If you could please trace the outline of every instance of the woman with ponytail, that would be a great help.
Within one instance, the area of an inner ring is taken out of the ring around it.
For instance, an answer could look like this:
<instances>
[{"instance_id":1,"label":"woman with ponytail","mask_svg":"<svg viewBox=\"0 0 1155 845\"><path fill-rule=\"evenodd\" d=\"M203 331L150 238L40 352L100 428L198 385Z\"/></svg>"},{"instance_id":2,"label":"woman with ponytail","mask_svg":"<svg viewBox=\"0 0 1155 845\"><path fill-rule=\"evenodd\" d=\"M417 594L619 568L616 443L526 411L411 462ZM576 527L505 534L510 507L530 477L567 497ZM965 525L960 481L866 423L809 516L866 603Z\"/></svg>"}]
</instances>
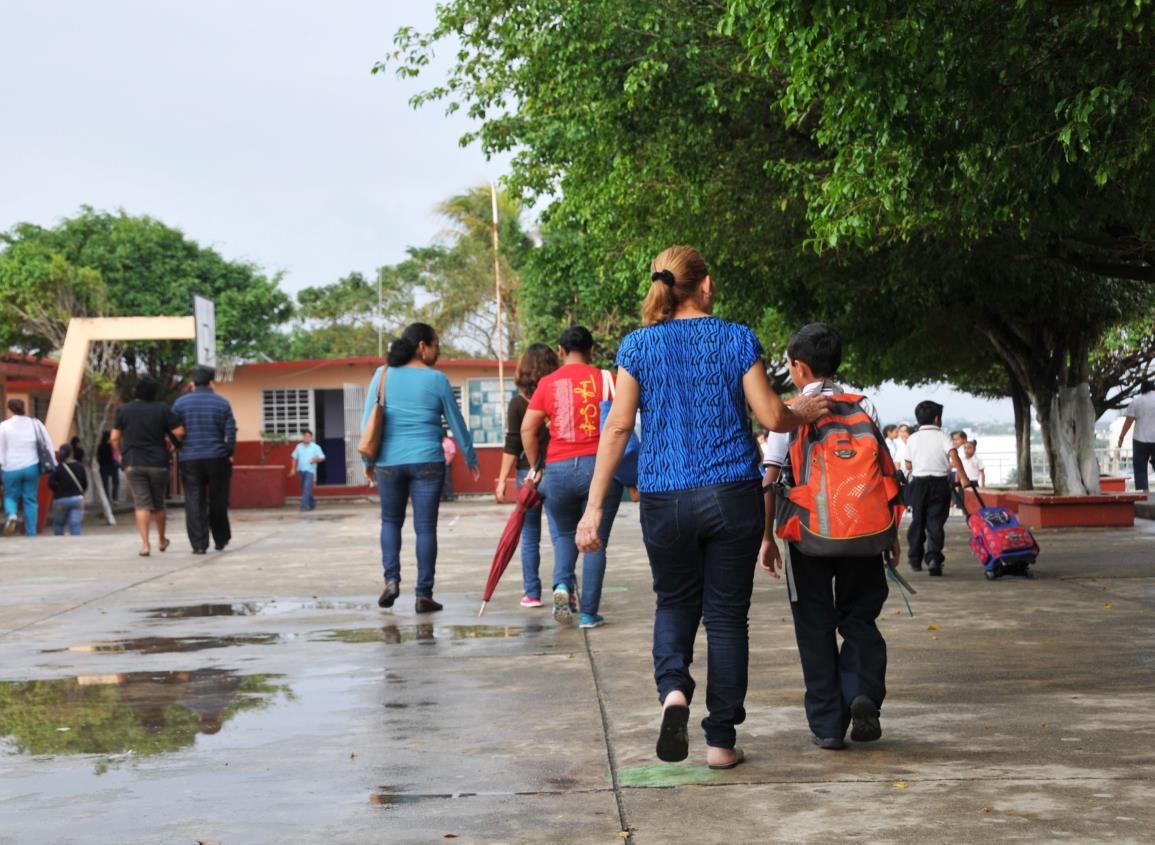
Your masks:
<instances>
[{"instance_id":1,"label":"woman with ponytail","mask_svg":"<svg viewBox=\"0 0 1155 845\"><path fill-rule=\"evenodd\" d=\"M385 587L377 603L384 608L391 607L400 594L400 568L401 534L408 502L412 501L416 539L417 577L415 592L416 613L438 612L443 607L433 599L437 546L437 522L444 475L444 453L442 445L442 417L446 419L476 481L481 475L470 435L445 375L432 368L439 358L439 340L436 332L425 323L412 323L390 347L386 366L377 369L367 389L363 429L378 395L378 385L384 377L384 432L378 458L365 464L367 478L378 487L381 505L380 541Z\"/></svg>"},{"instance_id":2,"label":"woman with ponytail","mask_svg":"<svg viewBox=\"0 0 1155 845\"><path fill-rule=\"evenodd\" d=\"M656 596L653 638L655 678L663 710L656 756L665 761L680 761L688 756L687 726L695 685L689 671L697 628L704 621L708 640L707 717L702 721L707 743L707 764L712 768L734 768L744 757L736 746L736 726L744 722L748 667L748 613L764 522L759 453L749 422L749 409L764 428L786 432L822 415L825 399L805 400L788 409L770 386L759 341L749 328L712 317L716 288L702 257L689 246L674 246L658 254L651 267L651 285L642 307L642 328L625 337L618 351L617 393L602 432L587 507L577 531L577 546L588 553L602 546L598 531L604 508L612 508L613 478L640 408L644 432L638 466L641 524Z\"/></svg>"}]
</instances>

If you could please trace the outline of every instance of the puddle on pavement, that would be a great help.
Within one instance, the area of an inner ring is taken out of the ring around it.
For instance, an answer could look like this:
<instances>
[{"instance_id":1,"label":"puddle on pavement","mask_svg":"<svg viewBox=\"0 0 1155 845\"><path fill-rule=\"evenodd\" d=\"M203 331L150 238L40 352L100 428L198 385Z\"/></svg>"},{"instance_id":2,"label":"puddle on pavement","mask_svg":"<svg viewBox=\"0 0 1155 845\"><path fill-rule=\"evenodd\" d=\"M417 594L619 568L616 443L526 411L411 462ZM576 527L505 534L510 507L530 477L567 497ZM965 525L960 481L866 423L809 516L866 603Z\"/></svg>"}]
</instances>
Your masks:
<instances>
[{"instance_id":1,"label":"puddle on pavement","mask_svg":"<svg viewBox=\"0 0 1155 845\"><path fill-rule=\"evenodd\" d=\"M370 610L370 604L366 602L312 600L308 601L288 600L262 601L223 603L214 603L154 608L143 610L149 619L186 619L225 616L269 616L304 611L329 611Z\"/></svg>"},{"instance_id":2,"label":"puddle on pavement","mask_svg":"<svg viewBox=\"0 0 1155 845\"><path fill-rule=\"evenodd\" d=\"M539 636L545 629L544 625L514 626L474 625L443 625L423 624L399 626L390 624L382 627L346 629L338 629L320 632L316 639L323 642L340 642L352 644L365 643L384 643L393 645L413 642L420 643L434 643L439 640L455 642L464 642L481 639L503 639Z\"/></svg>"},{"instance_id":3,"label":"puddle on pavement","mask_svg":"<svg viewBox=\"0 0 1155 845\"><path fill-rule=\"evenodd\" d=\"M265 708L279 697L292 698L289 686L275 682L282 676L266 674L240 675L231 670L208 668L186 671L83 675L61 679L0 682L0 738L4 752L33 755L115 755L144 757L177 751L194 746L198 734L216 734L238 713ZM109 760L97 764L97 775L108 769Z\"/></svg>"},{"instance_id":4,"label":"puddle on pavement","mask_svg":"<svg viewBox=\"0 0 1155 845\"><path fill-rule=\"evenodd\" d=\"M478 793L472 792L450 793L409 793L399 792L389 787L380 787L378 792L372 793L369 798L371 804L386 806L409 805L431 800L445 800L459 798L475 797Z\"/></svg>"},{"instance_id":5,"label":"puddle on pavement","mask_svg":"<svg viewBox=\"0 0 1155 845\"><path fill-rule=\"evenodd\" d=\"M66 648L44 649L42 653L114 653L135 652L145 654L181 653L236 646L277 644L283 638L278 634L254 634L245 636L189 637L144 637L75 645Z\"/></svg>"}]
</instances>

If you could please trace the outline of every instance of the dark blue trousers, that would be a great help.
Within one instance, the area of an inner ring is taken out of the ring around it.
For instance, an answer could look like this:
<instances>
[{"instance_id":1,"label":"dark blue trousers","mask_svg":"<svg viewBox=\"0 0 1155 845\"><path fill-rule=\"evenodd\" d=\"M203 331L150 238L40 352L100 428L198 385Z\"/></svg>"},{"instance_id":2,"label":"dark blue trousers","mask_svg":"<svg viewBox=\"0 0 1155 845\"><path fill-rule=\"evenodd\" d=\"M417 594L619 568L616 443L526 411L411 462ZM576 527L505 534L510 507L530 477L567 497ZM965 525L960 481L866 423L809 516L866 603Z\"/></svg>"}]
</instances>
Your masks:
<instances>
[{"instance_id":1,"label":"dark blue trousers","mask_svg":"<svg viewBox=\"0 0 1155 845\"><path fill-rule=\"evenodd\" d=\"M806 689L804 703L811 731L820 738L843 738L850 723L850 702L863 693L880 706L885 698L886 645L876 622L888 594L882 556L866 557L825 558L806 556L791 543L789 576L797 598L791 605ZM843 639L840 650L836 637L836 631Z\"/></svg>"},{"instance_id":2,"label":"dark blue trousers","mask_svg":"<svg viewBox=\"0 0 1155 845\"><path fill-rule=\"evenodd\" d=\"M736 737L735 726L745 721L744 701L748 682L748 618L757 555L763 531L765 509L759 480L662 493L641 493L640 509L643 537L651 567L656 603L653 638L653 658L660 701L670 692L680 690L692 701L695 683L689 672L699 623L705 624L708 646L707 717L701 722L710 746L733 749Z\"/></svg>"}]
</instances>

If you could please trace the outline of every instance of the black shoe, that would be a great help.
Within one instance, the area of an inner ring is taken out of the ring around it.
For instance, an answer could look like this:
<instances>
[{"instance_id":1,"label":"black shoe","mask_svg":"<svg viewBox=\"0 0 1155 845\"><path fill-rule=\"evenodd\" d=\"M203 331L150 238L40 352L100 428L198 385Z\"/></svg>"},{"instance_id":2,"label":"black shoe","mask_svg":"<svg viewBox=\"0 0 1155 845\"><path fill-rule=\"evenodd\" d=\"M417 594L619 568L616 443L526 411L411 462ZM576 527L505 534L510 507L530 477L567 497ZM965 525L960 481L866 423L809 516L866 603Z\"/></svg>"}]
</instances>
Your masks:
<instances>
[{"instance_id":1,"label":"black shoe","mask_svg":"<svg viewBox=\"0 0 1155 845\"><path fill-rule=\"evenodd\" d=\"M417 597L415 601L415 613L429 613L443 610L443 605L435 601L431 598L423 597Z\"/></svg>"},{"instance_id":2,"label":"black shoe","mask_svg":"<svg viewBox=\"0 0 1155 845\"><path fill-rule=\"evenodd\" d=\"M384 590L381 594L377 602L379 607L386 608L391 607L400 594L399 584L395 581L386 581Z\"/></svg>"},{"instance_id":3,"label":"black shoe","mask_svg":"<svg viewBox=\"0 0 1155 845\"><path fill-rule=\"evenodd\" d=\"M214 547L216 551L224 551L227 546L227 543L223 544L216 544Z\"/></svg>"},{"instance_id":4,"label":"black shoe","mask_svg":"<svg viewBox=\"0 0 1155 845\"><path fill-rule=\"evenodd\" d=\"M821 738L816 735L812 735L811 740L814 745L823 750L842 750L846 748L844 740L840 737L833 737Z\"/></svg>"},{"instance_id":5,"label":"black shoe","mask_svg":"<svg viewBox=\"0 0 1155 845\"><path fill-rule=\"evenodd\" d=\"M659 759L668 762L679 762L686 759L688 755L688 734L687 729L689 714L689 705L671 705L663 710L660 732L656 747L656 753Z\"/></svg>"},{"instance_id":6,"label":"black shoe","mask_svg":"<svg viewBox=\"0 0 1155 845\"><path fill-rule=\"evenodd\" d=\"M195 555L202 555L206 554L206 549L193 549L192 552Z\"/></svg>"},{"instance_id":7,"label":"black shoe","mask_svg":"<svg viewBox=\"0 0 1155 845\"><path fill-rule=\"evenodd\" d=\"M943 568L941 564L936 566L930 566L928 569L928 575L933 576L941 577L943 574Z\"/></svg>"},{"instance_id":8,"label":"black shoe","mask_svg":"<svg viewBox=\"0 0 1155 845\"><path fill-rule=\"evenodd\" d=\"M920 563L911 563L910 566L911 570L917 572L921 572L923 568Z\"/></svg>"},{"instance_id":9,"label":"black shoe","mask_svg":"<svg viewBox=\"0 0 1155 845\"><path fill-rule=\"evenodd\" d=\"M864 695L858 695L851 703L851 713L852 723L850 735L851 740L855 742L868 742L877 741L881 736L881 730L879 718L879 710L874 701Z\"/></svg>"}]
</instances>

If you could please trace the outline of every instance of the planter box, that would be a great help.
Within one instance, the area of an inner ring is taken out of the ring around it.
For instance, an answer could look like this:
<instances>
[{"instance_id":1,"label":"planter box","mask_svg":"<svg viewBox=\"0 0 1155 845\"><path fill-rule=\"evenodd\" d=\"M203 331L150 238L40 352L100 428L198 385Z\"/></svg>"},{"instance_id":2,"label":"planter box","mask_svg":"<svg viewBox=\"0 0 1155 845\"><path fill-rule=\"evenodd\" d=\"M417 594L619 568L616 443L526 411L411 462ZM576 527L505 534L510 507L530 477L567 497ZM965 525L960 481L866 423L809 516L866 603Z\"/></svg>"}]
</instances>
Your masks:
<instances>
[{"instance_id":1,"label":"planter box","mask_svg":"<svg viewBox=\"0 0 1155 845\"><path fill-rule=\"evenodd\" d=\"M1114 476L1100 475L1100 488L1102 493L1121 493L1126 492L1127 477Z\"/></svg>"},{"instance_id":2,"label":"planter box","mask_svg":"<svg viewBox=\"0 0 1155 845\"><path fill-rule=\"evenodd\" d=\"M230 489L230 507L235 509L254 508L276 508L284 506L286 497L287 466L277 465L254 466L250 465L234 465L232 475Z\"/></svg>"},{"instance_id":3,"label":"planter box","mask_svg":"<svg viewBox=\"0 0 1155 845\"><path fill-rule=\"evenodd\" d=\"M1093 527L1098 526L1129 527L1134 525L1135 513L1135 503L1146 499L1142 494L1103 494L1095 496L1080 496L1066 497L1020 493L1009 493L1004 500L1014 504L1020 521L1033 528L1058 527Z\"/></svg>"}]
</instances>

